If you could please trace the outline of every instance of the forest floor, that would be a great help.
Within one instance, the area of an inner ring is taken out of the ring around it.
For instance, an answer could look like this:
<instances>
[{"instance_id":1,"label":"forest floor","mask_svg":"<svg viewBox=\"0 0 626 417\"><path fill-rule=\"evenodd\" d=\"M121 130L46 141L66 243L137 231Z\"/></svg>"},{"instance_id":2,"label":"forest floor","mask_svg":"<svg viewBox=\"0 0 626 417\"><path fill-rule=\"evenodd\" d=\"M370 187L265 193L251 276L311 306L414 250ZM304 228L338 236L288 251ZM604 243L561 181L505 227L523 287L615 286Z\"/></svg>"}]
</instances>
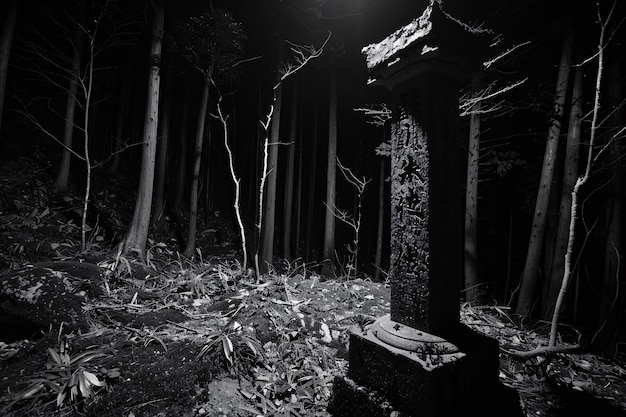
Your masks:
<instances>
[{"instance_id":1,"label":"forest floor","mask_svg":"<svg viewBox=\"0 0 626 417\"><path fill-rule=\"evenodd\" d=\"M102 226L92 230L87 252L79 253L80 189L60 198L48 192L51 174L48 165L31 157L10 161L0 166L0 277L35 261L81 261L99 265L104 272L100 296L85 296L84 309L90 324L87 332L60 335L58 331L44 332L36 338L0 343L0 414L7 416L239 416L262 415L325 416L334 378L347 372L348 332L351 326L362 326L389 311L389 290L385 283L375 283L367 278L323 277L310 265L285 262L258 282L240 266L234 242L210 237L200 241L203 249L194 261L180 257L172 229L156 231L150 241L147 258L120 256L110 243L132 212L131 188L120 180L114 194L108 190L104 179L95 179L94 209ZM619 361L606 359L590 353L556 354L520 361L507 354L510 349L531 350L548 342L541 329L522 329L509 318L506 306L471 307L463 304L460 315L463 323L500 341L500 381L519 391L527 416L626 416L626 368ZM75 398L59 396L52 387L74 387ZM208 216L215 224L201 224L199 230L219 230L219 219ZM62 369L53 363L66 357L72 364Z\"/></svg>"}]
</instances>

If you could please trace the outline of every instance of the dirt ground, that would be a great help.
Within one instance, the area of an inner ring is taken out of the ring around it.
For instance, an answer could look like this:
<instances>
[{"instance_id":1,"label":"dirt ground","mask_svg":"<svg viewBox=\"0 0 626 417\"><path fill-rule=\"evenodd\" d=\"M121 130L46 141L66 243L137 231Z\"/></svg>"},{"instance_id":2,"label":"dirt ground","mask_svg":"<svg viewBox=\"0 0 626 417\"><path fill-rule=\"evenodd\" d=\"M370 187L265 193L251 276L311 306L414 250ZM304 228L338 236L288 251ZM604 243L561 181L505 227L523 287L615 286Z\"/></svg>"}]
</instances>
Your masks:
<instances>
[{"instance_id":1,"label":"dirt ground","mask_svg":"<svg viewBox=\"0 0 626 417\"><path fill-rule=\"evenodd\" d=\"M35 157L6 162L0 168L0 271L2 275L33 262L73 260L98 265L104 273L97 296L86 293L83 308L90 324L87 331L67 334L54 329L26 340L0 342L0 416L251 416L256 415L325 416L334 376L347 372L348 333L350 326L362 326L389 312L389 291L385 283L375 283L366 278L322 277L315 266L298 263L280 265L258 282L240 265L237 250L224 230L221 240L213 236L204 236L198 241L204 255L190 261L178 255L175 226L169 224L153 232L146 258L125 257L114 250L133 205L100 187L105 181L118 181L119 195L125 195L123 180L95 178L92 224L99 225L90 231L88 250L80 254L80 187L64 197L49 194L49 166ZM618 359L607 359L588 353L540 355L527 360L514 359L513 350L527 351L548 343L542 329L522 329L511 320L505 306L463 307L460 319L467 325L500 341L500 380L519 391L527 416L621 416L626 408L626 369ZM200 230L220 230L224 216L201 216Z\"/></svg>"}]
</instances>

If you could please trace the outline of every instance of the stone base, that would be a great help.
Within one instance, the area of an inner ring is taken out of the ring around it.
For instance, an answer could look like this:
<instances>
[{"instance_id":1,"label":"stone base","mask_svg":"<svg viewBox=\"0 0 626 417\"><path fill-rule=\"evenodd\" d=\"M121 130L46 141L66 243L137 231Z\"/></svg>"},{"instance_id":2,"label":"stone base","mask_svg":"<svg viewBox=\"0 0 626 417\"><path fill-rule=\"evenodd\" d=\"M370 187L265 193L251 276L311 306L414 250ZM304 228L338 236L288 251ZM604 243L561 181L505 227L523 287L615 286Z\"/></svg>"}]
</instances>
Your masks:
<instances>
[{"instance_id":1,"label":"stone base","mask_svg":"<svg viewBox=\"0 0 626 417\"><path fill-rule=\"evenodd\" d=\"M391 346L374 336L370 328L352 330L350 337L349 370L347 377L336 377L328 410L335 417L359 416L364 417L405 417L468 416L523 416L518 397L516 392L500 384L498 378L498 342L474 332L463 326L453 332L464 337L463 343L453 342L460 348L460 352L449 354L427 354L408 351Z\"/></svg>"}]
</instances>

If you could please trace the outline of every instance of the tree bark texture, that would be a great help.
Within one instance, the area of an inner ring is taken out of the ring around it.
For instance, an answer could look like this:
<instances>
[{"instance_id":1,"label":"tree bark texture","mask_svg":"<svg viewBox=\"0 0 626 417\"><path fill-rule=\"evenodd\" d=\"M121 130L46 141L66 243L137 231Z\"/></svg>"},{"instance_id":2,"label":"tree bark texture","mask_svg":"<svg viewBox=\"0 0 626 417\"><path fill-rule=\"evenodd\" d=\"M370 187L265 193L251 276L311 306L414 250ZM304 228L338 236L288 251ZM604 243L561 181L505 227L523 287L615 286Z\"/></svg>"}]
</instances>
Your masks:
<instances>
[{"instance_id":1,"label":"tree bark texture","mask_svg":"<svg viewBox=\"0 0 626 417\"><path fill-rule=\"evenodd\" d=\"M383 239L384 225L385 195L385 160L383 156L380 160L380 165L378 205L377 235L376 240L375 265L374 278L374 282L380 282L382 258Z\"/></svg>"},{"instance_id":2,"label":"tree bark texture","mask_svg":"<svg viewBox=\"0 0 626 417\"><path fill-rule=\"evenodd\" d=\"M131 92L129 83L130 75L129 73L127 76L123 76L122 84L122 88L119 93L119 97L116 125L116 130L114 139L113 152L109 166L107 168L107 172L110 176L116 173L119 165L121 154L120 152L122 148L124 127L124 123L126 119L127 102L130 101L130 96Z\"/></svg>"},{"instance_id":3,"label":"tree bark texture","mask_svg":"<svg viewBox=\"0 0 626 417\"><path fill-rule=\"evenodd\" d=\"M551 326L549 338L549 347L555 346L557 337L557 332L560 316L572 275L573 266L573 249L575 241L575 232L578 215L578 202L580 190L589 180L594 156L594 148L598 131L598 120L600 108L600 97L604 66L605 38L606 22L600 22L600 33L598 41L597 63L597 71L595 81L595 89L591 123L589 134L588 151L585 160L584 169L584 173L577 179L572 192L569 232L567 247L564 263L564 271L559 292L557 297L553 316L551 320ZM614 8L617 3L615 1L607 19L610 20Z\"/></svg>"},{"instance_id":4,"label":"tree bark texture","mask_svg":"<svg viewBox=\"0 0 626 417\"><path fill-rule=\"evenodd\" d=\"M611 135L608 144L606 157L611 178L607 192L606 217L606 240L604 254L603 294L599 317L598 328L603 328L600 339L599 346L603 346L611 357L615 355L617 331L610 335L607 329L617 329L621 313L619 306L624 297L623 280L622 248L623 244L621 236L624 191L623 186L623 169L620 163L623 157L620 142ZM609 87L607 93L610 116L611 132L618 132L623 126L623 115L618 109L623 99L623 93L620 83L621 67L618 54L612 53L607 58L607 75Z\"/></svg>"},{"instance_id":5,"label":"tree bark texture","mask_svg":"<svg viewBox=\"0 0 626 417\"><path fill-rule=\"evenodd\" d=\"M275 225L275 219L277 180L278 156L280 137L280 125L282 101L282 85L279 85L275 91L276 98L274 104L274 108L271 121L270 136L269 142L266 187L264 199L264 210L262 232L262 250L261 263L260 267L265 271L268 265L273 265Z\"/></svg>"},{"instance_id":6,"label":"tree bark texture","mask_svg":"<svg viewBox=\"0 0 626 417\"><path fill-rule=\"evenodd\" d=\"M329 109L328 155L327 160L326 191L326 199L325 222L324 235L323 258L324 262L330 260L334 265L335 239L335 230L336 186L337 135L337 73L333 70L330 76Z\"/></svg>"},{"instance_id":7,"label":"tree bark texture","mask_svg":"<svg viewBox=\"0 0 626 417\"><path fill-rule=\"evenodd\" d=\"M52 190L63 194L67 192L71 162L71 151L73 143L73 136L75 124L75 117L76 96L78 88L78 81L84 36L83 29L79 27L76 31L75 39L73 44L74 50L71 72L71 77L67 92L67 96L63 143L64 146L58 172L55 181L52 186Z\"/></svg>"},{"instance_id":8,"label":"tree bark texture","mask_svg":"<svg viewBox=\"0 0 626 417\"><path fill-rule=\"evenodd\" d=\"M303 161L304 157L303 150L303 130L302 126L298 131L296 144L297 154L297 161L298 173L297 171L296 194L295 221L296 228L294 240L295 254L296 257L301 257L301 251L302 247L301 242L302 218L303 170ZM302 124L302 106L299 106L299 119Z\"/></svg>"},{"instance_id":9,"label":"tree bark texture","mask_svg":"<svg viewBox=\"0 0 626 417\"><path fill-rule=\"evenodd\" d=\"M185 94L181 118L180 135L177 158L178 164L177 168L176 185L174 201L174 207L178 209L182 208L186 186L188 169L187 163L188 157L188 140L187 135L188 129L187 124L189 109L189 98L187 94Z\"/></svg>"},{"instance_id":10,"label":"tree bark texture","mask_svg":"<svg viewBox=\"0 0 626 417\"><path fill-rule=\"evenodd\" d=\"M3 20L2 31L0 42L0 139L1 135L2 120L4 104L6 83L8 72L8 65L17 15L19 0L9 0L5 6L6 15Z\"/></svg>"},{"instance_id":11,"label":"tree bark texture","mask_svg":"<svg viewBox=\"0 0 626 417\"><path fill-rule=\"evenodd\" d=\"M314 107L312 136L311 140L312 146L309 172L310 172L308 184L307 211L307 215L305 235L305 258L307 262L312 262L316 260L313 253L315 249L315 235L314 230L316 201L315 196L316 177L317 167L318 130L319 112L319 104L316 95L316 102Z\"/></svg>"},{"instance_id":12,"label":"tree bark texture","mask_svg":"<svg viewBox=\"0 0 626 417\"><path fill-rule=\"evenodd\" d=\"M554 307L564 273L564 263L569 234L570 215L572 200L572 194L579 170L579 155L582 115L582 70L578 67L575 72L574 85L572 96L572 103L570 111L563 177L561 190L559 214L552 264L548 280L545 284L546 290L542 307L542 317L549 321L554 311Z\"/></svg>"},{"instance_id":13,"label":"tree bark texture","mask_svg":"<svg viewBox=\"0 0 626 417\"><path fill-rule=\"evenodd\" d=\"M538 192L534 211L533 220L526 259L520 285L520 289L516 309L516 313L523 316L529 315L536 299L538 276L542 248L550 193L556 159L564 105L570 71L573 42L573 36L569 35L564 42L563 46L558 74L553 112L548 134Z\"/></svg>"},{"instance_id":14,"label":"tree bark texture","mask_svg":"<svg viewBox=\"0 0 626 417\"><path fill-rule=\"evenodd\" d=\"M160 133L157 142L156 180L155 185L153 209L154 215L152 221L154 223L158 222L162 215L165 208L166 182L168 167L168 153L170 122L170 105L172 93L173 70L171 60L170 59L167 67L165 81L166 85L164 99L163 97L160 113L159 129Z\"/></svg>"},{"instance_id":15,"label":"tree bark texture","mask_svg":"<svg viewBox=\"0 0 626 417\"><path fill-rule=\"evenodd\" d=\"M288 260L292 258L291 251L291 239L293 203L293 195L295 168L295 154L297 127L298 103L298 91L297 82L294 82L292 94L290 122L289 142L287 150L287 164L285 178L284 203L283 212L283 257Z\"/></svg>"},{"instance_id":16,"label":"tree bark texture","mask_svg":"<svg viewBox=\"0 0 626 417\"><path fill-rule=\"evenodd\" d=\"M190 189L189 218L187 242L184 252L185 257L192 257L195 249L197 225L198 203L199 194L198 190L202 156L202 152L206 119L210 97L210 78L205 76L199 112L198 115L197 126L194 149L193 166Z\"/></svg>"},{"instance_id":17,"label":"tree bark texture","mask_svg":"<svg viewBox=\"0 0 626 417\"><path fill-rule=\"evenodd\" d=\"M470 116L470 128L468 146L468 153L465 206L464 263L465 291L465 300L475 304L478 301L480 293L480 282L478 274L478 238L477 231L478 209L478 183L479 167L480 145L480 128L481 118L480 114L481 102L479 99L473 106Z\"/></svg>"},{"instance_id":18,"label":"tree bark texture","mask_svg":"<svg viewBox=\"0 0 626 417\"><path fill-rule=\"evenodd\" d=\"M152 200L156 149L156 139L159 113L160 67L164 20L164 5L160 2L155 2L154 9L151 48L151 62L149 76L148 98L144 122L143 147L139 187L135 209L130 228L125 240L125 247L126 251L132 250L144 254L149 229Z\"/></svg>"}]
</instances>

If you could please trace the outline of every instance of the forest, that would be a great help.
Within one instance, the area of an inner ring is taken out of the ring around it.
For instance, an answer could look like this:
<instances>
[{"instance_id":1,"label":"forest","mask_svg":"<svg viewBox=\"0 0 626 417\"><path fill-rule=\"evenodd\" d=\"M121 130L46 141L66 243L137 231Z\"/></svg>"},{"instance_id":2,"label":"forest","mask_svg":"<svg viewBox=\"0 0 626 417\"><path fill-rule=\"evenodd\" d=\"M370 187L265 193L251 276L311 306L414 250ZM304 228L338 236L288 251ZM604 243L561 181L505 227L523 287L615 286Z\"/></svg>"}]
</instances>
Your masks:
<instances>
[{"instance_id":1,"label":"forest","mask_svg":"<svg viewBox=\"0 0 626 417\"><path fill-rule=\"evenodd\" d=\"M210 276L227 292L246 281L258 291L263 282L281 282L291 303L287 283L272 277L293 276L331 281L349 297L364 297L345 289L349 279L367 283L364 292L386 287L390 265L389 140L395 113L388 90L370 86L362 50L419 16L428 2L407 0L212 0L177 2L169 0L5 0L0 7L0 188L0 283L28 265L81 262L99 266L108 294L114 279L127 279L144 292L155 275L193 276L189 299L212 298L199 280ZM465 248L459 298L469 306L491 306L513 323L547 336L553 321L558 321L560 338L613 360L624 359L626 295L623 266L624 140L624 3L611 0L567 2L481 0L474 2L435 0L449 16L488 45L473 57L478 64L461 89L459 145L468 182L458 184L466 203L459 237ZM240 337L234 347L226 333L216 333L208 339L222 343L227 368L237 347L246 351L242 363L262 350L259 341ZM168 349L161 335L142 333L143 341ZM215 353L213 343L206 343L198 357ZM130 291L126 302L133 304L142 293ZM266 397L250 395L261 411ZM47 340L61 340L62 326ZM118 376L101 370L100 379Z\"/></svg>"}]
</instances>

